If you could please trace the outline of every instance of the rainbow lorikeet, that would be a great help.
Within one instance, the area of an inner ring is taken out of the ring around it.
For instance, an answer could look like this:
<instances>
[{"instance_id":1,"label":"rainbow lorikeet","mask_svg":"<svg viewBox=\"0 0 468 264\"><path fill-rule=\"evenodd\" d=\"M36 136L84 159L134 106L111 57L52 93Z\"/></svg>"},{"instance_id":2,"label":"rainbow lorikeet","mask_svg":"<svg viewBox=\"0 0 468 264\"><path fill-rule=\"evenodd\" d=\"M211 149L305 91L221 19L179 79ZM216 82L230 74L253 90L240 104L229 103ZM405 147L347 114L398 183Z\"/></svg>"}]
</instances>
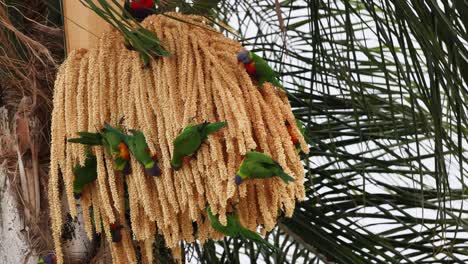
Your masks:
<instances>
[{"instance_id":1,"label":"rainbow lorikeet","mask_svg":"<svg viewBox=\"0 0 468 264\"><path fill-rule=\"evenodd\" d=\"M40 257L38 263L39 264L53 264L57 263L57 258L55 254L56 253L49 253L43 257Z\"/></svg>"},{"instance_id":2,"label":"rainbow lorikeet","mask_svg":"<svg viewBox=\"0 0 468 264\"><path fill-rule=\"evenodd\" d=\"M115 223L111 223L110 226L111 236L112 242L117 243L121 241L122 237L121 230L123 227L122 225Z\"/></svg>"},{"instance_id":3,"label":"rainbow lorikeet","mask_svg":"<svg viewBox=\"0 0 468 264\"><path fill-rule=\"evenodd\" d=\"M161 175L161 171L157 163L157 159L155 155L151 155L144 135L143 133L137 130L128 130L132 135L126 137L125 141L129 147L131 154L144 166L146 174L153 176L157 176Z\"/></svg>"},{"instance_id":4,"label":"rainbow lorikeet","mask_svg":"<svg viewBox=\"0 0 468 264\"><path fill-rule=\"evenodd\" d=\"M208 136L218 130L227 125L227 122L219 122L213 123L206 122L196 125L189 125L174 139L173 144L173 155L171 161L171 165L174 169L178 169L183 165L183 161L194 155L196 151L200 148L201 144L206 140Z\"/></svg>"},{"instance_id":5,"label":"rainbow lorikeet","mask_svg":"<svg viewBox=\"0 0 468 264\"><path fill-rule=\"evenodd\" d=\"M125 10L136 20L140 22L150 15L155 14L155 1L153 0L126 0L124 6ZM124 12L124 18L128 18L127 14L128 13Z\"/></svg>"},{"instance_id":6,"label":"rainbow lorikeet","mask_svg":"<svg viewBox=\"0 0 468 264\"><path fill-rule=\"evenodd\" d=\"M75 198L79 198L85 186L95 181L97 177L97 161L96 156L88 152L86 158L84 165L82 166L78 164L74 166L73 171L75 178L74 177L73 188Z\"/></svg>"},{"instance_id":7,"label":"rainbow lorikeet","mask_svg":"<svg viewBox=\"0 0 468 264\"><path fill-rule=\"evenodd\" d=\"M221 223L218 216L213 215L210 207L207 207L207 214L210 221L211 226L217 231L221 232L225 235L236 238L237 237L243 237L258 243L264 246L268 249L272 251L277 251L276 247L275 247L262 238L260 235L242 226L239 219L238 215L234 213L230 214L227 214L227 223L224 227Z\"/></svg>"},{"instance_id":8,"label":"rainbow lorikeet","mask_svg":"<svg viewBox=\"0 0 468 264\"><path fill-rule=\"evenodd\" d=\"M252 52L246 50L242 50L237 54L237 58L238 62L243 64L246 70L251 76L257 80L259 85L262 86L266 82L270 83L277 87L284 88L278 80L276 72L272 69L264 59Z\"/></svg>"},{"instance_id":9,"label":"rainbow lorikeet","mask_svg":"<svg viewBox=\"0 0 468 264\"><path fill-rule=\"evenodd\" d=\"M100 133L80 132L76 133L81 137L77 138L68 139L68 142L74 143L78 143L91 146L96 145L104 145L109 155L113 158L115 170L120 171L125 175L131 174L130 161L130 156L128 147L125 141L127 136L118 128L115 128L106 123Z\"/></svg>"},{"instance_id":10,"label":"rainbow lorikeet","mask_svg":"<svg viewBox=\"0 0 468 264\"><path fill-rule=\"evenodd\" d=\"M293 134L293 130L291 125L290 123L286 121L285 125L286 125L288 132L291 138L291 140L296 149L297 153L300 153L301 149L301 147L297 137ZM300 120L296 120L296 122L297 126L303 137L305 137L305 129L304 125Z\"/></svg>"},{"instance_id":11,"label":"rainbow lorikeet","mask_svg":"<svg viewBox=\"0 0 468 264\"><path fill-rule=\"evenodd\" d=\"M238 185L242 183L246 179L263 179L270 178L276 176L280 177L285 183L289 182L294 181L294 178L285 173L280 165L269 156L263 153L253 151L251 152L247 152L245 157L241 164L239 169L235 177L235 183Z\"/></svg>"}]
</instances>

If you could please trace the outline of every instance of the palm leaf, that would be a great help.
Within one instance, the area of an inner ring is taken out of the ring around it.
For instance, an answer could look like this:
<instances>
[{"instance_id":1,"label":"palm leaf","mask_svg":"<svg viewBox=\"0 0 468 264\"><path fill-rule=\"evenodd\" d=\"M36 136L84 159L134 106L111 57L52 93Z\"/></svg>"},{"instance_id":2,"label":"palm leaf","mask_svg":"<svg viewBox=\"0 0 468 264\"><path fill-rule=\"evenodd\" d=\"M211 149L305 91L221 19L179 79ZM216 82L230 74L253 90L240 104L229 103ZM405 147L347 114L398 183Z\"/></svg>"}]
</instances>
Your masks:
<instances>
[{"instance_id":1,"label":"palm leaf","mask_svg":"<svg viewBox=\"0 0 468 264\"><path fill-rule=\"evenodd\" d=\"M288 0L280 2L286 29L286 43L283 43L282 32L273 0L256 2L246 1L221 1L219 14L243 35L239 40L249 49L264 57L278 71L284 85L291 94L290 99L296 117L306 124L312 151L305 159L307 199L298 204L293 218L280 220L279 227L268 236L283 251L273 256L265 256L249 241L228 238L218 243L208 243L203 247L192 245L194 254L202 263L232 262L239 263L241 258L257 261L293 263L297 261L351 263L388 262L409 263L464 262L468 261L467 240L467 210L463 203L467 196L465 183L467 154L467 80L468 76L467 49L467 24L468 4L464 1L317 1L300 1ZM283 243L291 245L282 248Z\"/></svg>"}]
</instances>

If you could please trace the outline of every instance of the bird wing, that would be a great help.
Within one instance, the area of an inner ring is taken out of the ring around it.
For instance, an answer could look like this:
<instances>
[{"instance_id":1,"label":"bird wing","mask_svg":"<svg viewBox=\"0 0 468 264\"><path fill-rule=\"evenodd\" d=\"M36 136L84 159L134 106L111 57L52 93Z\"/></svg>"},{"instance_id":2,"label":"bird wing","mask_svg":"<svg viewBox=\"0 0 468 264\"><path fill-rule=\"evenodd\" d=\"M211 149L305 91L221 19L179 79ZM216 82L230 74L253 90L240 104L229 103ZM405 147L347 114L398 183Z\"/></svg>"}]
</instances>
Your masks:
<instances>
[{"instance_id":1,"label":"bird wing","mask_svg":"<svg viewBox=\"0 0 468 264\"><path fill-rule=\"evenodd\" d=\"M133 135L129 140L129 144L130 142L129 148L132 153L135 157L135 158L146 166L153 163L154 162L150 155L148 151L148 147L145 136L144 135L141 131L135 130L129 130L132 134Z\"/></svg>"},{"instance_id":2,"label":"bird wing","mask_svg":"<svg viewBox=\"0 0 468 264\"><path fill-rule=\"evenodd\" d=\"M201 136L199 131L193 127L190 129L184 129L184 130L180 135L175 138L173 142L175 151L176 151L182 156L191 155L200 147L201 143Z\"/></svg>"},{"instance_id":3,"label":"bird wing","mask_svg":"<svg viewBox=\"0 0 468 264\"><path fill-rule=\"evenodd\" d=\"M97 177L97 163L96 156L88 154L88 155L85 161L85 164L82 166L78 164L73 168L73 172L75 177L73 185L74 185L74 191L77 193L81 193L81 192L85 185L86 185L94 181Z\"/></svg>"},{"instance_id":4,"label":"bird wing","mask_svg":"<svg viewBox=\"0 0 468 264\"><path fill-rule=\"evenodd\" d=\"M257 243L260 245L265 247L272 252L276 252L278 249L272 245L264 239L257 233L253 231L247 229L243 227L241 227L240 230L240 236L244 237Z\"/></svg>"},{"instance_id":5,"label":"bird wing","mask_svg":"<svg viewBox=\"0 0 468 264\"><path fill-rule=\"evenodd\" d=\"M227 126L227 122L218 122L214 123L209 123L205 126L204 127L202 131L202 137L203 139L207 137L209 135L226 126Z\"/></svg>"}]
</instances>

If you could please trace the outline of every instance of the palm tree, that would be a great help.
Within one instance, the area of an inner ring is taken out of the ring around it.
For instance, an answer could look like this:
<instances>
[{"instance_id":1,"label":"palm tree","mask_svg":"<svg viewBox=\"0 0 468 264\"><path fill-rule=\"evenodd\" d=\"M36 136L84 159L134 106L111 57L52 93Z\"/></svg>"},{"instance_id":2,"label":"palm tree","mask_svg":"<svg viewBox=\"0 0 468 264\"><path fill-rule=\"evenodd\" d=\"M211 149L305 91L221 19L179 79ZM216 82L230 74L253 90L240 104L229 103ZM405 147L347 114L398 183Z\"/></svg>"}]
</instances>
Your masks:
<instances>
[{"instance_id":1,"label":"palm tree","mask_svg":"<svg viewBox=\"0 0 468 264\"><path fill-rule=\"evenodd\" d=\"M281 250L270 256L251 242L240 238L229 238L200 245L196 243L184 245L184 259L204 263L239 263L244 261L274 263L316 263L325 262L348 263L419 263L468 262L467 210L463 200L467 198L465 181L468 143L467 103L468 99L468 4L465 0L417 1L386 0L374 1L267 0L263 1L208 1L198 0L192 5L178 1L179 10L184 12L210 14L218 20L222 20L240 34L225 33L239 41L247 48L266 58L279 74L289 93L295 116L307 125L307 134L312 151L304 158L304 168L307 172L307 199L297 204L294 216L289 219L279 219L278 227L266 237ZM160 247L155 247L160 256L168 256ZM57 13L57 8L52 5L48 9L50 13ZM206 2L220 2L214 8Z\"/></svg>"},{"instance_id":2,"label":"palm tree","mask_svg":"<svg viewBox=\"0 0 468 264\"><path fill-rule=\"evenodd\" d=\"M463 262L468 260L466 208L462 201L466 199L465 186L467 153L468 47L468 4L464 1L319 1L224 1L220 4L219 13L231 26L239 30L243 45L267 58L279 73L285 86L291 93L290 97L296 117L307 124L307 132L312 151L304 160L307 177L307 200L298 204L292 219L281 219L276 230L267 237L282 251L275 256L266 256L247 240L227 238L217 244L209 243L202 247L194 245L188 247L201 262L212 263L227 261L237 263L243 257L255 262L260 259L267 263L322 262L351 263L369 263L392 262L400 263Z\"/></svg>"}]
</instances>

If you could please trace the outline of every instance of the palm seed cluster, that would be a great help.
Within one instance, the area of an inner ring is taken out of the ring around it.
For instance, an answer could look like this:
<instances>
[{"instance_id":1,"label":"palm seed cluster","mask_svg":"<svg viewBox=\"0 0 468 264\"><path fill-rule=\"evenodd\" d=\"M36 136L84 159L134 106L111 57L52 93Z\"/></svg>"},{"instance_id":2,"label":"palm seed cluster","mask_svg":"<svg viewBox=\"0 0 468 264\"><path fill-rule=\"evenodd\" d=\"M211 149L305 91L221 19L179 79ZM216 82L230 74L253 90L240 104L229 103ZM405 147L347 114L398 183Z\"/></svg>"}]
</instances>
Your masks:
<instances>
[{"instance_id":1,"label":"palm seed cluster","mask_svg":"<svg viewBox=\"0 0 468 264\"><path fill-rule=\"evenodd\" d=\"M179 241L202 243L208 239L221 239L224 235L211 228L207 215L207 204L222 223L226 224L226 214L235 208L244 227L254 231L261 224L267 232L275 227L280 210L289 218L293 213L296 199L304 199L304 170L295 146L291 140L290 132L297 138L303 152L308 153L308 147L298 128L285 92L267 83L259 87L235 58L241 48L239 43L227 38L207 25L203 18L170 13L188 24L162 15L148 17L142 24L158 36L173 56L153 59L145 69L138 54L125 48L123 39L117 31L106 32L95 49L73 51L60 68L55 83L49 192L53 234L58 262L63 263L61 243L62 208L59 184L62 178L71 216L77 217L77 207L73 192L74 166L86 163L87 146L66 142L67 138L76 138L79 131L99 132L105 122L116 126L123 115L122 129L136 129L144 133L150 152L155 153L161 170L161 176L155 177L146 176L142 166L131 155L130 160L132 172L125 176L114 170L112 157L101 146L90 147L97 160L97 180L84 188L79 201L83 213L86 232L90 240L94 233L104 233L108 241L112 242L111 225L122 225L120 242L111 244L113 263L136 263L135 241L139 243L142 255L148 263L152 263L155 234L161 234L175 255L180 254ZM173 140L191 121L195 123L210 122L227 122L228 126L210 135L191 161L178 170L173 170L170 163L173 149ZM249 180L237 186L233 180L246 152L253 150L266 153L279 163L286 173L294 177L295 181L286 184L277 177L261 180ZM284 123L294 124L289 130Z\"/></svg>"}]
</instances>

